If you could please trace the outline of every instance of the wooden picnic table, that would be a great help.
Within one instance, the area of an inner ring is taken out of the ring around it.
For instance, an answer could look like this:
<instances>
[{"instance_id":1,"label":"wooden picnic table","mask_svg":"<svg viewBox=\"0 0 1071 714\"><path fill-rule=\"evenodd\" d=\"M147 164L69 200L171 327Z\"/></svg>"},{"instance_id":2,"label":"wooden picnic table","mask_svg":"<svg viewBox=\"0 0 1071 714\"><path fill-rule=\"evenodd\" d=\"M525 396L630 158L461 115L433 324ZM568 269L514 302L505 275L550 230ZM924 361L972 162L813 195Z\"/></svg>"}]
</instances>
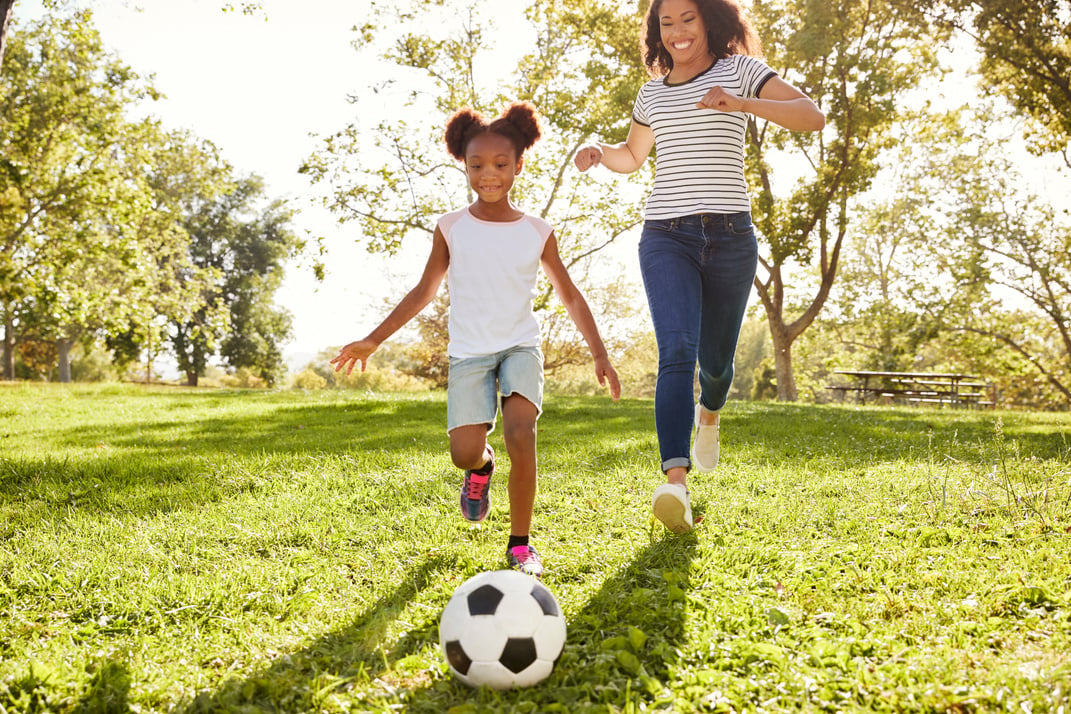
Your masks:
<instances>
[{"instance_id":1,"label":"wooden picnic table","mask_svg":"<svg viewBox=\"0 0 1071 714\"><path fill-rule=\"evenodd\" d=\"M855 394L860 402L865 404L868 398L906 401L913 404L924 403L958 406L991 406L992 402L986 399L988 385L977 376L959 373L869 371L865 370L835 370L834 373L850 378L850 384L828 385L827 389L839 392L843 395L850 393Z\"/></svg>"}]
</instances>

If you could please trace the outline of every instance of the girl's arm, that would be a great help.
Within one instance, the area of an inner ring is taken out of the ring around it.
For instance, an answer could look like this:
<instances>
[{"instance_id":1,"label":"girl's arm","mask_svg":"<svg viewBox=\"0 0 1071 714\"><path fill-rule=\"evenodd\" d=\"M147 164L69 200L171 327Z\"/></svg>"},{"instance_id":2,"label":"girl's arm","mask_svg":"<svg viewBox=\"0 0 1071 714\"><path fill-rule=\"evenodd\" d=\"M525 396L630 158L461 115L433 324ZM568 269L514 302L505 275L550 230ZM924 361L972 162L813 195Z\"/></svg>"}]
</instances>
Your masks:
<instances>
[{"instance_id":1,"label":"girl's arm","mask_svg":"<svg viewBox=\"0 0 1071 714\"><path fill-rule=\"evenodd\" d=\"M570 316L585 340L594 358L596 375L600 385L608 385L614 402L620 398L620 383L616 372L611 363L586 299L573 282L560 258L555 236L552 232L545 245L541 260L543 269Z\"/></svg>"},{"instance_id":2,"label":"girl's arm","mask_svg":"<svg viewBox=\"0 0 1071 714\"><path fill-rule=\"evenodd\" d=\"M726 112L746 112L763 119L769 120L791 131L818 131L825 127L825 115L810 98L801 91L779 77L772 77L761 89L758 98L743 98L735 95L718 86L711 88L696 106Z\"/></svg>"},{"instance_id":3,"label":"girl's arm","mask_svg":"<svg viewBox=\"0 0 1071 714\"><path fill-rule=\"evenodd\" d=\"M449 265L449 250L444 237L437 226L434 234L432 249L422 275L418 283L377 327L363 339L345 345L337 356L329 362L335 365L335 372L345 369L346 374L350 374L357 362L361 362L361 372L366 369L368 359L386 339L407 323L432 301L437 293Z\"/></svg>"},{"instance_id":4,"label":"girl's arm","mask_svg":"<svg viewBox=\"0 0 1071 714\"><path fill-rule=\"evenodd\" d=\"M651 128L633 121L625 142L614 145L599 143L582 147L574 154L574 161L578 169L583 172L594 166L601 164L618 173L631 173L639 169L647 159L654 145L654 134Z\"/></svg>"}]
</instances>

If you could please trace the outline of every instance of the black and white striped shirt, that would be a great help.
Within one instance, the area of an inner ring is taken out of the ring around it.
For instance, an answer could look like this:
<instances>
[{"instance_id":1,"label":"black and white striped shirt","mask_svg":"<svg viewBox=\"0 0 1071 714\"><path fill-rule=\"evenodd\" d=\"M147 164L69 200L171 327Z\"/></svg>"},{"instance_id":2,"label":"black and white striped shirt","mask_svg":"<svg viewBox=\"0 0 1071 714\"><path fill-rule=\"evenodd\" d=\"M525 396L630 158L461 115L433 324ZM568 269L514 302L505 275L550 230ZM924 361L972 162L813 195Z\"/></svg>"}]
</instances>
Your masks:
<instances>
[{"instance_id":1,"label":"black and white striped shirt","mask_svg":"<svg viewBox=\"0 0 1071 714\"><path fill-rule=\"evenodd\" d=\"M761 60L747 55L734 55L716 61L710 69L682 84L669 84L662 78L651 80L640 88L632 117L637 123L653 129L656 146L656 170L654 188L646 204L645 219L662 219L702 213L731 213L751 210L744 174L744 137L747 118L745 113L700 109L695 106L711 87L720 86L739 97L755 98L766 82L777 74Z\"/></svg>"}]
</instances>

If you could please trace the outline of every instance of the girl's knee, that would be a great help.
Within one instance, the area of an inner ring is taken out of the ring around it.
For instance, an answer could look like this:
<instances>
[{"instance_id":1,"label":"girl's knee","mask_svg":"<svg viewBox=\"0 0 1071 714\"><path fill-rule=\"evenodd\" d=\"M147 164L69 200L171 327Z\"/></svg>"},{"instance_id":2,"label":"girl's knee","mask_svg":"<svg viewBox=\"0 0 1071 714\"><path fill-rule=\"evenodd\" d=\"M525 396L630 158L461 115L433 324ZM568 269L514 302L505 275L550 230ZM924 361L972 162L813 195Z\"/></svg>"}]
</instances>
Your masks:
<instances>
[{"instance_id":1,"label":"girl's knee","mask_svg":"<svg viewBox=\"0 0 1071 714\"><path fill-rule=\"evenodd\" d=\"M503 424L503 437L508 449L511 453L517 449L534 448L536 441L536 424L535 420L525 420L517 422Z\"/></svg>"},{"instance_id":2,"label":"girl's knee","mask_svg":"<svg viewBox=\"0 0 1071 714\"><path fill-rule=\"evenodd\" d=\"M476 430L462 427L463 430L455 430L450 433L450 453L453 464L458 468L465 469L477 469L485 464L487 453L486 429Z\"/></svg>"}]
</instances>

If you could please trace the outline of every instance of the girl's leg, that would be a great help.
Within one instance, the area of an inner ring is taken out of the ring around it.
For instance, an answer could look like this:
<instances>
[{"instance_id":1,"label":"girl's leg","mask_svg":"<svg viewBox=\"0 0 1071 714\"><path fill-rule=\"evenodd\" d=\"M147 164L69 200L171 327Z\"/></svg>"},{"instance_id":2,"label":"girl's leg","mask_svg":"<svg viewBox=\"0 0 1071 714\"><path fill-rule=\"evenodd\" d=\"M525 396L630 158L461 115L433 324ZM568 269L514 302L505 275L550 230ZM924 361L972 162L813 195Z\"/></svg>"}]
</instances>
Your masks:
<instances>
[{"instance_id":1,"label":"girl's leg","mask_svg":"<svg viewBox=\"0 0 1071 714\"><path fill-rule=\"evenodd\" d=\"M510 507L511 536L526 536L530 534L534 505L537 489L537 449L536 428L538 409L533 403L523 396L515 393L502 398L503 437L510 460L508 488Z\"/></svg>"},{"instance_id":2,"label":"girl's leg","mask_svg":"<svg viewBox=\"0 0 1071 714\"><path fill-rule=\"evenodd\" d=\"M475 424L458 427L449 432L450 449L452 461L456 467L465 470L478 470L485 466L491 458L491 454L487 441L487 426L483 424Z\"/></svg>"},{"instance_id":3,"label":"girl's leg","mask_svg":"<svg viewBox=\"0 0 1071 714\"><path fill-rule=\"evenodd\" d=\"M497 415L496 359L483 357L459 359L451 357L447 401L447 418L452 462L464 471L464 482L461 489L459 504L463 517L472 522L482 522L489 510L490 478L494 468L493 453L487 443L487 435L493 426Z\"/></svg>"},{"instance_id":4,"label":"girl's leg","mask_svg":"<svg viewBox=\"0 0 1071 714\"><path fill-rule=\"evenodd\" d=\"M470 522L479 522L485 519L489 511L490 501L490 482L494 467L494 453L486 442L487 426L482 424L458 427L450 431L451 456L455 465L464 470L464 481L461 489L459 504L463 517Z\"/></svg>"}]
</instances>

